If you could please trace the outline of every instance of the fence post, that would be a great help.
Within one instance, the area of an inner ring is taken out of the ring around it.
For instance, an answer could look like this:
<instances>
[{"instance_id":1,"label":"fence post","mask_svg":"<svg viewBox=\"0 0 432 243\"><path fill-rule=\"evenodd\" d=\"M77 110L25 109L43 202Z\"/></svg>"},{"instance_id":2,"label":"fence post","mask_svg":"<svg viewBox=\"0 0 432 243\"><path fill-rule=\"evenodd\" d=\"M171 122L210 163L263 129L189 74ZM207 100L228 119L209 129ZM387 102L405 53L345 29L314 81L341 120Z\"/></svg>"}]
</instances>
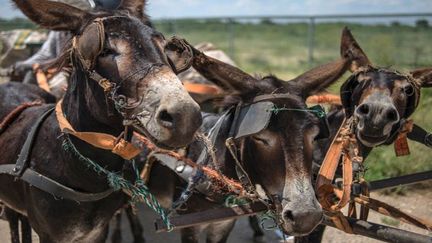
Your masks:
<instances>
[{"instance_id":1,"label":"fence post","mask_svg":"<svg viewBox=\"0 0 432 243\"><path fill-rule=\"evenodd\" d=\"M235 38L234 33L235 35L234 26L235 22L231 19L227 19L228 38L228 52L230 57L234 60L235 60L235 45L234 40L235 42Z\"/></svg>"},{"instance_id":2,"label":"fence post","mask_svg":"<svg viewBox=\"0 0 432 243\"><path fill-rule=\"evenodd\" d=\"M309 66L312 66L313 64L314 58L313 54L314 50L314 46L315 28L315 17L310 17L309 21L308 38L308 62Z\"/></svg>"}]
</instances>

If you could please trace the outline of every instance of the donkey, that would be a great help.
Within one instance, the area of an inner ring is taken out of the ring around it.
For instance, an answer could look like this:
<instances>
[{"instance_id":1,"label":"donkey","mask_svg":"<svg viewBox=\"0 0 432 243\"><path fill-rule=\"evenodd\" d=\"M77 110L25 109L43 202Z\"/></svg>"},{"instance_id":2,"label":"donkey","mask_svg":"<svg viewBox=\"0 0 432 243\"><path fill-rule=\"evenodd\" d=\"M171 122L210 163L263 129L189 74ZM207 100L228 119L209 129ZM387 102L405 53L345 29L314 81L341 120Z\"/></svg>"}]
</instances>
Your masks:
<instances>
[{"instance_id":1,"label":"donkey","mask_svg":"<svg viewBox=\"0 0 432 243\"><path fill-rule=\"evenodd\" d=\"M344 118L349 118L354 116L357 121L355 128L355 133L361 154L365 160L371 151L375 147L382 145L389 145L394 142L407 119L412 115L418 104L420 96L420 89L423 87L430 87L432 84L432 68L417 69L406 74L386 68L378 68L374 66L353 36L349 30L345 27L343 34L345 42L342 43L342 48L350 46L355 59L350 67L352 74L347 81L342 84L340 91L342 106L335 109L329 113L328 118L331 129L331 135L329 139L321 140L318 144L316 154L318 154L315 163L319 166L334 137ZM296 238L296 242L320 242L322 238L325 226L320 226L309 236ZM432 145L432 141L426 142L427 137L419 139L428 146Z\"/></svg>"},{"instance_id":2,"label":"donkey","mask_svg":"<svg viewBox=\"0 0 432 243\"><path fill-rule=\"evenodd\" d=\"M321 207L317 201L312 185L311 177L313 144L314 140L320 132L319 125L319 120L307 107L305 103L307 97L323 90L340 78L351 64L352 57L351 46L344 46L341 51L343 56L340 60L315 68L287 82L279 79L274 76L268 76L257 79L232 66L207 56L184 41L193 53L192 66L205 77L226 90L230 90L230 95L224 98L225 107L241 107L270 101L273 108L278 107L283 110L270 116L267 126L246 134L235 141L238 152L238 156L252 184L275 205L275 213L280 220L279 225L285 233L293 235L305 235L312 231L321 221L323 216ZM230 120L224 118L214 145L218 165L206 164L210 166L219 167L223 174L231 178L240 178L237 173L234 155L230 154L224 144L229 135L233 121L231 116ZM182 230L182 242L198 242L200 232L207 230L207 242L226 242L236 220L207 224ZM162 201L168 204L172 198L170 193L176 186L176 174L163 166L156 164L152 170L149 183L149 187L160 197ZM206 195L198 194L193 194L178 212L183 213L196 212L220 206L220 204L206 200ZM219 114L203 114L204 120L201 131L208 134L212 129L213 125L223 116ZM202 144L195 140L187 149L187 157L196 161L203 150ZM248 129L255 129L261 118L255 117L256 121L250 121ZM178 52L182 52L185 45L178 44ZM162 174L166 178L163 183L158 179ZM260 115L265 111L261 110Z\"/></svg>"},{"instance_id":3,"label":"donkey","mask_svg":"<svg viewBox=\"0 0 432 243\"><path fill-rule=\"evenodd\" d=\"M198 106L188 94L172 70L163 50L165 43L164 37L150 26L144 11L145 2L141 0L132 1L123 1L118 10L110 11L87 12L62 3L42 0L14 0L15 4L30 19L45 28L53 30L71 31L75 37L67 46L71 47L60 58L58 63L70 64L73 68L68 88L62 102L57 105L63 116L77 131L103 133L117 137L124 131L126 125L162 147L173 148L185 146L191 141L202 120ZM62 133L55 113L46 113L53 105L45 104L24 110L19 116L0 136L0 143L3 153L0 159L0 166L15 162L29 131L36 120L43 112L46 117L41 126L29 155L30 161L29 168L61 184L82 192L97 192L106 191L108 187L106 175L99 174L89 168L78 156L63 149L62 142L69 141L83 157L96 161L100 165L110 171L121 172L130 165L118 155L96 147L75 137ZM101 200L78 203L74 201L55 197L51 193L40 190L8 174L0 174L0 198L7 206L28 217L32 227L39 236L41 242L104 242L107 232L107 225L114 214L129 198L121 192L114 192ZM4 107L10 107L7 100L0 97L3 103L0 111L1 115ZM1 94L8 94L8 86L3 86ZM130 137L132 130L128 130L125 135ZM112 92L107 92L107 87L113 88Z\"/></svg>"}]
</instances>

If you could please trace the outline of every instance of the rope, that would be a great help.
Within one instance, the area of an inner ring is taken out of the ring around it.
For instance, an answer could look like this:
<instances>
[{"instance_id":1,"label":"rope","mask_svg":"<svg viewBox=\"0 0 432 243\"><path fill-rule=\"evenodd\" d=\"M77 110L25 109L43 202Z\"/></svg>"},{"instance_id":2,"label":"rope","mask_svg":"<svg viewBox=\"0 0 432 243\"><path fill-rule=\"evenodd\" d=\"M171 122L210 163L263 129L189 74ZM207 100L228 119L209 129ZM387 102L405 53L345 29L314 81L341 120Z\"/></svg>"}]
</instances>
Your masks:
<instances>
[{"instance_id":1,"label":"rope","mask_svg":"<svg viewBox=\"0 0 432 243\"><path fill-rule=\"evenodd\" d=\"M201 165L196 163L190 159L186 157L182 156L175 152L167 150L162 149L157 147L148 139L136 133L134 134L148 149L152 151L170 156L177 160L182 161L186 164L192 167L202 170L205 175L215 183L222 186L221 190L222 189L241 195L245 195L245 190L242 185L238 182L221 174L214 170L206 166Z\"/></svg>"},{"instance_id":2,"label":"rope","mask_svg":"<svg viewBox=\"0 0 432 243\"><path fill-rule=\"evenodd\" d=\"M261 228L262 228L265 230L273 230L278 229L280 228L278 222L277 218L272 210L268 210L265 212L257 215L260 221ZM266 227L265 223L268 219L269 220L273 221L273 225L267 226Z\"/></svg>"},{"instance_id":3,"label":"rope","mask_svg":"<svg viewBox=\"0 0 432 243\"><path fill-rule=\"evenodd\" d=\"M302 109L292 108L288 108L284 106L284 107L279 108L275 105L269 110L272 112L276 115L280 112L283 111L294 111L307 112L314 113L317 117L321 118L325 117L326 114L325 113L323 110L313 109Z\"/></svg>"},{"instance_id":4,"label":"rope","mask_svg":"<svg viewBox=\"0 0 432 243\"><path fill-rule=\"evenodd\" d=\"M81 161L86 163L88 167L92 169L99 175L106 174L109 186L116 191L122 190L131 196L131 202L134 203L142 201L150 208L154 211L159 215L169 231L173 230L173 226L170 222L168 216L156 198L151 192L139 176L139 171L135 166L135 162L132 160L131 162L134 168L135 174L137 175L135 185L118 174L107 170L94 161L82 155L73 144L70 139L68 135L64 134L64 140L62 146L65 151L70 152L76 156Z\"/></svg>"}]
</instances>

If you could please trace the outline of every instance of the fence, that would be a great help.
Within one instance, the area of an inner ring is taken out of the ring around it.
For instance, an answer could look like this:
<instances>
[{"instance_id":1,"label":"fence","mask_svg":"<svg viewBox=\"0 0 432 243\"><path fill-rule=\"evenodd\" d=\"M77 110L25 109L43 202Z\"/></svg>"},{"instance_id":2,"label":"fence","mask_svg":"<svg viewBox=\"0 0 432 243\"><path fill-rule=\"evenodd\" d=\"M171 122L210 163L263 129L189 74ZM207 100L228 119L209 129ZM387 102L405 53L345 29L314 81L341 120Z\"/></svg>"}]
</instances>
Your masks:
<instances>
[{"instance_id":1,"label":"fence","mask_svg":"<svg viewBox=\"0 0 432 243\"><path fill-rule=\"evenodd\" d=\"M432 13L416 13L414 14L381 14L347 15L295 16L242 16L236 17L202 18L165 19L155 21L157 28L168 36L175 34L186 38L195 44L204 41L215 43L218 47L224 50L243 68L252 72L271 72L280 73L284 76L291 76L312 66L337 58L341 31L344 26L348 26L361 45L377 64L384 66L393 65L410 68L432 64L432 45L428 43L432 35L428 23L432 21Z\"/></svg>"}]
</instances>

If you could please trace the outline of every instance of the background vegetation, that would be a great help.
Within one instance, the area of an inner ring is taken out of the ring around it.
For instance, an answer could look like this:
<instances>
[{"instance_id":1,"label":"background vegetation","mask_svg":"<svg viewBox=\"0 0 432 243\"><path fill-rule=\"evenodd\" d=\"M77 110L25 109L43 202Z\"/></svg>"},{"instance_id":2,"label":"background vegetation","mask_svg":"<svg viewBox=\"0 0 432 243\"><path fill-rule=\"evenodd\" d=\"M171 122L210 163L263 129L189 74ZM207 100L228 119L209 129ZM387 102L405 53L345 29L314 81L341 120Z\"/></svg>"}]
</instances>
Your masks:
<instances>
[{"instance_id":1,"label":"background vegetation","mask_svg":"<svg viewBox=\"0 0 432 243\"><path fill-rule=\"evenodd\" d=\"M277 24L268 19L251 23L243 23L235 22L230 25L224 22L218 21L179 20L175 22L160 21L155 22L156 28L167 36L178 35L184 37L193 44L197 44L201 42L211 42L217 47L230 54L239 67L250 73L263 75L274 74L283 79L289 80L307 70L311 67L308 62L308 23L293 23ZM389 25L367 25L347 23L317 23L315 29L314 66L337 59L339 55L340 34L343 27L348 25L361 46L375 65L385 67L391 67L403 71L407 71L419 67L432 66L432 32L427 21L421 19L413 26L409 26L396 22ZM422 145L410 142L411 155L399 158L395 157L392 146L377 148L366 161L369 171L366 176L370 179L379 179L419 171L432 169L432 150ZM428 130L432 132L432 115L429 110L432 106L432 89L428 90L424 89L422 93L421 103L413 118L415 122ZM16 20L12 21L0 21L0 30L5 30L19 28L31 28L35 26L23 20ZM329 90L338 93L338 88L345 78L343 78Z\"/></svg>"}]
</instances>

